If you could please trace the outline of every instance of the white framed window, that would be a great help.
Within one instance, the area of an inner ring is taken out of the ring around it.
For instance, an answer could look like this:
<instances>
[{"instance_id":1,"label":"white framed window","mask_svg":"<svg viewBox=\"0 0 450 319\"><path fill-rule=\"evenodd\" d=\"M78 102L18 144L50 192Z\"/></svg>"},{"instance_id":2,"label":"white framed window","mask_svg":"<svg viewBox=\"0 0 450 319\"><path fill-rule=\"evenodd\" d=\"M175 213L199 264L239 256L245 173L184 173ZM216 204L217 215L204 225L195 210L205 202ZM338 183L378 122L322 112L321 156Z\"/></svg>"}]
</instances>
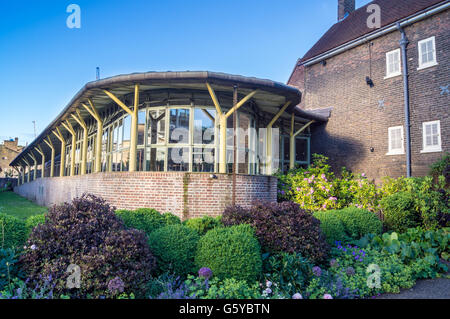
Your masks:
<instances>
[{"instance_id":1,"label":"white framed window","mask_svg":"<svg viewBox=\"0 0 450 319\"><path fill-rule=\"evenodd\" d=\"M388 153L385 155L399 155L404 154L404 141L403 126L395 126L397 127L392 127L388 128Z\"/></svg>"},{"instance_id":2,"label":"white framed window","mask_svg":"<svg viewBox=\"0 0 450 319\"><path fill-rule=\"evenodd\" d=\"M435 41L435 37L434 36L420 41L419 40L418 45L419 65L418 70L438 65L436 57Z\"/></svg>"},{"instance_id":3,"label":"white framed window","mask_svg":"<svg viewBox=\"0 0 450 319\"><path fill-rule=\"evenodd\" d=\"M435 152L442 152L441 138L440 127L440 122L438 119L437 121L423 122L423 149L420 153Z\"/></svg>"},{"instance_id":4,"label":"white framed window","mask_svg":"<svg viewBox=\"0 0 450 319\"><path fill-rule=\"evenodd\" d=\"M386 53L386 74L385 79L388 78L396 76L401 75L401 60L400 49L397 49Z\"/></svg>"}]
</instances>

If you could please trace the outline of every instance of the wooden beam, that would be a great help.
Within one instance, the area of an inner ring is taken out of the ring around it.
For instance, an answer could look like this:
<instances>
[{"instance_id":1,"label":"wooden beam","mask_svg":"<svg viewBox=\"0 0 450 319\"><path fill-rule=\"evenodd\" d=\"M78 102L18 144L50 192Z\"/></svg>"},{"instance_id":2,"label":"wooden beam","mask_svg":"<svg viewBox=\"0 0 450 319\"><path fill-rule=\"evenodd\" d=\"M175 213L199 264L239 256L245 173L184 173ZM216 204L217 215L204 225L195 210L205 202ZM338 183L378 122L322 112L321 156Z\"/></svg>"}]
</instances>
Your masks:
<instances>
[{"instance_id":1,"label":"wooden beam","mask_svg":"<svg viewBox=\"0 0 450 319\"><path fill-rule=\"evenodd\" d=\"M103 90L105 94L111 98L117 104L124 110L129 114L132 115L133 113L133 111L121 101L112 93L106 90Z\"/></svg>"},{"instance_id":2,"label":"wooden beam","mask_svg":"<svg viewBox=\"0 0 450 319\"><path fill-rule=\"evenodd\" d=\"M253 91L247 95L235 105L226 113L226 116L227 118L240 108L242 106L251 98L257 93L258 93L258 90L255 90Z\"/></svg>"},{"instance_id":3,"label":"wooden beam","mask_svg":"<svg viewBox=\"0 0 450 319\"><path fill-rule=\"evenodd\" d=\"M214 104L216 108L216 110L219 116L223 115L221 107L217 98L215 92L208 82L206 82L206 86L212 99Z\"/></svg>"}]
</instances>

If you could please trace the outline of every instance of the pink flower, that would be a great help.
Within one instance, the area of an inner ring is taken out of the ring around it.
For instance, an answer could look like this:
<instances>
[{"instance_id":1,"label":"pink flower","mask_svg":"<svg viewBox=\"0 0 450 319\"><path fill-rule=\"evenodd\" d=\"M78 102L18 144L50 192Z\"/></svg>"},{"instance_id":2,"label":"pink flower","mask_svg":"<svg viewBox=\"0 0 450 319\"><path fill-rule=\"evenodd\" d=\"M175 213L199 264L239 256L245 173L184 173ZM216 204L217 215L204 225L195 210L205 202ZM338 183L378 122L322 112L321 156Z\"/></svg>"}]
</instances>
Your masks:
<instances>
[{"instance_id":1,"label":"pink flower","mask_svg":"<svg viewBox=\"0 0 450 319\"><path fill-rule=\"evenodd\" d=\"M325 202L322 206L323 209L326 209L327 206Z\"/></svg>"},{"instance_id":2,"label":"pink flower","mask_svg":"<svg viewBox=\"0 0 450 319\"><path fill-rule=\"evenodd\" d=\"M337 199L336 197L329 197L329 200L334 201L338 200Z\"/></svg>"},{"instance_id":3,"label":"pink flower","mask_svg":"<svg viewBox=\"0 0 450 319\"><path fill-rule=\"evenodd\" d=\"M367 175L364 173L362 173L361 176L364 177Z\"/></svg>"},{"instance_id":4,"label":"pink flower","mask_svg":"<svg viewBox=\"0 0 450 319\"><path fill-rule=\"evenodd\" d=\"M324 175L322 172L321 177L322 179L326 179L325 173Z\"/></svg>"},{"instance_id":5,"label":"pink flower","mask_svg":"<svg viewBox=\"0 0 450 319\"><path fill-rule=\"evenodd\" d=\"M323 299L333 299L333 297L329 294L324 294L323 297Z\"/></svg>"},{"instance_id":6,"label":"pink flower","mask_svg":"<svg viewBox=\"0 0 450 319\"><path fill-rule=\"evenodd\" d=\"M312 195L314 193L314 189L312 188L310 188L310 190L309 194Z\"/></svg>"},{"instance_id":7,"label":"pink flower","mask_svg":"<svg viewBox=\"0 0 450 319\"><path fill-rule=\"evenodd\" d=\"M301 189L298 187L296 188L297 192L300 192Z\"/></svg>"},{"instance_id":8,"label":"pink flower","mask_svg":"<svg viewBox=\"0 0 450 319\"><path fill-rule=\"evenodd\" d=\"M292 299L303 299L302 295L299 293L295 293L292 297Z\"/></svg>"}]
</instances>

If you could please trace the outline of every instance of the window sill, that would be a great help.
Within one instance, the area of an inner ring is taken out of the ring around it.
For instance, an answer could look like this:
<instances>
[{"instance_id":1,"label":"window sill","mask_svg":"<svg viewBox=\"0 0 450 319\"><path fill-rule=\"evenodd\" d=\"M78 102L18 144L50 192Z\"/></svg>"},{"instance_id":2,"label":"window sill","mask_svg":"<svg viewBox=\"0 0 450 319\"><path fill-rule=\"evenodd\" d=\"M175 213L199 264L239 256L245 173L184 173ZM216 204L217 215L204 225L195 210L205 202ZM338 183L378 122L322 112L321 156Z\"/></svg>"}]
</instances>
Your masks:
<instances>
[{"instance_id":1,"label":"window sill","mask_svg":"<svg viewBox=\"0 0 450 319\"><path fill-rule=\"evenodd\" d=\"M401 73L395 73L393 74L387 75L383 78L385 79L388 79L400 76L403 74Z\"/></svg>"},{"instance_id":2,"label":"window sill","mask_svg":"<svg viewBox=\"0 0 450 319\"><path fill-rule=\"evenodd\" d=\"M436 148L434 149L425 149L420 151L420 153L429 153L442 152L442 148Z\"/></svg>"},{"instance_id":3,"label":"window sill","mask_svg":"<svg viewBox=\"0 0 450 319\"><path fill-rule=\"evenodd\" d=\"M399 155L403 155L406 153L403 151L394 151L386 153L386 155L390 156Z\"/></svg>"},{"instance_id":4,"label":"window sill","mask_svg":"<svg viewBox=\"0 0 450 319\"><path fill-rule=\"evenodd\" d=\"M417 69L417 70L421 70L429 68L435 66L439 65L438 64L437 62L433 62L431 63L419 66Z\"/></svg>"}]
</instances>

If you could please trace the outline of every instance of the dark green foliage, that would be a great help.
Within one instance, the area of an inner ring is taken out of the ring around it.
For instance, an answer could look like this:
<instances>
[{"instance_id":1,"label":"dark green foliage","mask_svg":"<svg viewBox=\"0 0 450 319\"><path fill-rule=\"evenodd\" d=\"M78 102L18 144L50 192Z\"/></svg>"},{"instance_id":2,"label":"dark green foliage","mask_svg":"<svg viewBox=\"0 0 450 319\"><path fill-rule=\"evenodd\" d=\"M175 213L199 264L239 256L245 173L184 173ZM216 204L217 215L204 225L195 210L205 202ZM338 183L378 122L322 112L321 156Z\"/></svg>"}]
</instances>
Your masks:
<instances>
[{"instance_id":1,"label":"dark green foliage","mask_svg":"<svg viewBox=\"0 0 450 319\"><path fill-rule=\"evenodd\" d=\"M329 211L327 213L335 214L342 222L345 228L347 235L353 239L358 239L370 233L375 234L380 234L382 230L382 223L376 214L367 210L361 209L354 207L350 207L339 210Z\"/></svg>"},{"instance_id":2,"label":"dark green foliage","mask_svg":"<svg viewBox=\"0 0 450 319\"><path fill-rule=\"evenodd\" d=\"M170 272L183 276L196 271L194 261L197 244L200 238L197 232L181 224L169 225L158 229L151 233L149 237L149 246L157 258L159 273Z\"/></svg>"},{"instance_id":3,"label":"dark green foliage","mask_svg":"<svg viewBox=\"0 0 450 319\"><path fill-rule=\"evenodd\" d=\"M181 224L181 221L179 217L171 213L167 212L162 215L164 219L164 225L172 225Z\"/></svg>"},{"instance_id":4,"label":"dark green foliage","mask_svg":"<svg viewBox=\"0 0 450 319\"><path fill-rule=\"evenodd\" d=\"M415 199L413 194L409 192L399 192L382 199L380 203L383 210L384 220L385 225L391 230L402 232L406 231L408 228L415 227L420 225L420 214L416 211L415 206Z\"/></svg>"},{"instance_id":5,"label":"dark green foliage","mask_svg":"<svg viewBox=\"0 0 450 319\"><path fill-rule=\"evenodd\" d=\"M261 275L262 265L260 246L257 239L253 236L253 229L248 225L239 225L230 227L216 228L209 231L200 239L195 260L198 268L205 267L210 268L215 276L221 279L229 278L233 278L240 280L254 281Z\"/></svg>"},{"instance_id":6,"label":"dark green foliage","mask_svg":"<svg viewBox=\"0 0 450 319\"><path fill-rule=\"evenodd\" d=\"M330 245L334 245L335 241L343 241L347 239L347 237L344 225L340 218L330 211L321 211L313 213L314 217L320 220L320 227L322 231L325 235L327 241Z\"/></svg>"},{"instance_id":7,"label":"dark green foliage","mask_svg":"<svg viewBox=\"0 0 450 319\"><path fill-rule=\"evenodd\" d=\"M0 248L7 248L22 247L26 240L27 232L25 222L13 216L1 213L0 214Z\"/></svg>"},{"instance_id":8,"label":"dark green foliage","mask_svg":"<svg viewBox=\"0 0 450 319\"><path fill-rule=\"evenodd\" d=\"M155 261L148 247L146 237L143 232L132 229L126 229L122 222L114 213L113 209L102 199L94 196L85 194L80 198L75 198L72 202L53 207L47 215L45 223L34 228L28 240L26 249L21 261L30 279L31 285L43 285L42 280L51 276L55 285L55 293L62 294L75 294L79 297L108 295L108 282L118 276L124 284L124 292L133 292L139 296L144 294L146 282L150 279L154 267ZM67 270L70 264L79 265L81 272L81 288L75 291L68 290L66 283L70 274Z\"/></svg>"},{"instance_id":9,"label":"dark green foliage","mask_svg":"<svg viewBox=\"0 0 450 319\"><path fill-rule=\"evenodd\" d=\"M11 248L5 249L0 249L0 291L6 288L6 286L10 284L15 278L22 279L24 278L24 274L18 263L19 258L19 254L15 250Z\"/></svg>"},{"instance_id":10,"label":"dark green foliage","mask_svg":"<svg viewBox=\"0 0 450 319\"><path fill-rule=\"evenodd\" d=\"M300 208L298 204L291 202L271 203L273 202L256 202L248 209L237 206L231 206L226 209L223 214L222 221L225 226L244 224L249 224L255 229L255 233L260 242L263 249L269 252L285 252L292 253L297 252L316 263L321 263L326 259L329 247L320 228L320 222L308 212Z\"/></svg>"},{"instance_id":11,"label":"dark green foliage","mask_svg":"<svg viewBox=\"0 0 450 319\"><path fill-rule=\"evenodd\" d=\"M442 175L446 177L448 184L448 181L450 173L450 153L447 152L440 160L434 163L430 166L430 174L433 176L437 176Z\"/></svg>"},{"instance_id":12,"label":"dark green foliage","mask_svg":"<svg viewBox=\"0 0 450 319\"><path fill-rule=\"evenodd\" d=\"M221 221L221 217L217 217L215 218L208 216L204 216L206 217L198 218L194 218L186 220L184 223L186 226L197 231L200 235L204 235L208 231L217 227L223 227L223 225Z\"/></svg>"},{"instance_id":13,"label":"dark green foliage","mask_svg":"<svg viewBox=\"0 0 450 319\"><path fill-rule=\"evenodd\" d=\"M299 291L303 291L312 274L311 271L313 265L308 260L297 253L292 254L284 253L278 253L278 254L267 256L264 261L264 274L266 281L278 284L278 290L284 295L291 296Z\"/></svg>"},{"instance_id":14,"label":"dark green foliage","mask_svg":"<svg viewBox=\"0 0 450 319\"><path fill-rule=\"evenodd\" d=\"M30 234L31 232L37 225L42 224L45 222L45 218L46 214L37 214L39 215L34 215L29 217L25 220L25 224L27 229L27 233Z\"/></svg>"},{"instance_id":15,"label":"dark green foliage","mask_svg":"<svg viewBox=\"0 0 450 319\"><path fill-rule=\"evenodd\" d=\"M170 213L161 214L157 210L149 208L140 208L135 210L116 210L116 214L122 219L126 227L140 230L144 231L148 235L155 230L164 226L173 224L177 224L181 223L180 219L176 216Z\"/></svg>"}]
</instances>

